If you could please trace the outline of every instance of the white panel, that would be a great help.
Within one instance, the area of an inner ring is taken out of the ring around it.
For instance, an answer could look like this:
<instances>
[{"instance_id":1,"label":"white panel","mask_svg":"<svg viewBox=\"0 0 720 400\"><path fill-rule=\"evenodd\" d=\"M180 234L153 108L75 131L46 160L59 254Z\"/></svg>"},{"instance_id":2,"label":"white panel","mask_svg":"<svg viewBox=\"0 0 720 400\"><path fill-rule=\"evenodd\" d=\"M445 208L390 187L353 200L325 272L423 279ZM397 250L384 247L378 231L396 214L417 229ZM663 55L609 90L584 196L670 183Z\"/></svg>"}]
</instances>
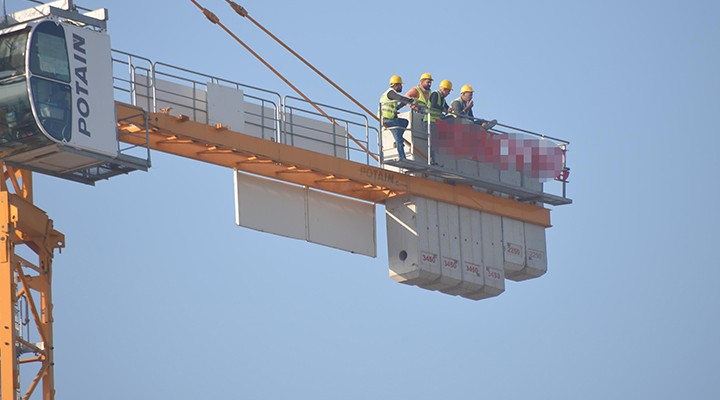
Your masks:
<instances>
[{"instance_id":1,"label":"white panel","mask_svg":"<svg viewBox=\"0 0 720 400\"><path fill-rule=\"evenodd\" d=\"M175 115L182 114L197 122L213 124L217 122L228 125L230 130L252 136L267 139L274 139L277 121L276 109L245 101L241 103L237 100L228 101L229 111L220 112L232 114L239 109L243 110L242 122L239 117L227 118L212 115L208 116L206 103L208 96L204 90L199 88L194 90L189 86L163 80L156 80L157 92L157 110L172 107L171 114ZM146 76L139 74L135 76L136 105L152 112L152 88L148 87L150 79ZM236 91L233 89L208 83L208 89L212 86L219 87L225 90ZM209 101L213 103L212 92L209 96Z\"/></svg>"},{"instance_id":2,"label":"white panel","mask_svg":"<svg viewBox=\"0 0 720 400\"><path fill-rule=\"evenodd\" d=\"M460 294L465 292L460 286L462 279L460 245L459 206L438 202L438 221L440 237L441 271L441 278L435 288L449 294Z\"/></svg>"},{"instance_id":3,"label":"white panel","mask_svg":"<svg viewBox=\"0 0 720 400\"><path fill-rule=\"evenodd\" d=\"M484 278L482 262L481 229L480 211L459 207L459 214L460 240L462 283L463 295L481 291L484 285Z\"/></svg>"},{"instance_id":4,"label":"white panel","mask_svg":"<svg viewBox=\"0 0 720 400\"><path fill-rule=\"evenodd\" d=\"M421 287L430 288L431 284L440 278L441 274L441 262L438 219L438 202L436 201L419 197L414 198L417 205L417 227L419 238L419 268L424 271L424 275L427 279L423 282L418 283Z\"/></svg>"},{"instance_id":5,"label":"white panel","mask_svg":"<svg viewBox=\"0 0 720 400\"><path fill-rule=\"evenodd\" d=\"M463 216L461 208L461 224L470 225L470 233L472 237L474 262L471 269L466 268L464 277L464 281L471 281L480 286L478 290L463 295L463 297L476 300L496 296L504 292L504 273L502 268L499 264L502 256L501 237L501 222L500 217L473 210L468 210L468 216ZM479 265L479 269L474 268Z\"/></svg>"},{"instance_id":6,"label":"white panel","mask_svg":"<svg viewBox=\"0 0 720 400\"><path fill-rule=\"evenodd\" d=\"M526 248L526 257L525 268L521 271L508 274L508 278L517 281L539 277L546 273L547 269L546 244L546 233L544 227L528 223L524 223L524 229Z\"/></svg>"},{"instance_id":7,"label":"white panel","mask_svg":"<svg viewBox=\"0 0 720 400\"><path fill-rule=\"evenodd\" d=\"M236 198L236 225L261 231L303 240L373 257L376 257L375 205L311 190L305 188L237 172L235 176Z\"/></svg>"},{"instance_id":8,"label":"white panel","mask_svg":"<svg viewBox=\"0 0 720 400\"><path fill-rule=\"evenodd\" d=\"M523 222L502 216L502 231L504 254L504 267L506 275L509 279L512 272L517 272L523 269L525 264L525 251L524 247L525 243Z\"/></svg>"},{"instance_id":9,"label":"white panel","mask_svg":"<svg viewBox=\"0 0 720 400\"><path fill-rule=\"evenodd\" d=\"M409 196L397 196L387 200L385 205L388 253L389 273L392 279L405 284L416 285L421 278L421 272L418 266L419 253L418 248L418 236L416 224L416 204L412 202Z\"/></svg>"},{"instance_id":10,"label":"white panel","mask_svg":"<svg viewBox=\"0 0 720 400\"><path fill-rule=\"evenodd\" d=\"M261 231L298 239L306 239L306 193L304 188L290 185L238 172L235 174L236 202L236 224L245 227Z\"/></svg>"},{"instance_id":11,"label":"white panel","mask_svg":"<svg viewBox=\"0 0 720 400\"><path fill-rule=\"evenodd\" d=\"M486 164L478 163L478 176L482 179L491 181L496 182L500 181L500 171L494 167L490 164Z\"/></svg>"},{"instance_id":12,"label":"white panel","mask_svg":"<svg viewBox=\"0 0 720 400\"><path fill-rule=\"evenodd\" d=\"M226 126L229 130L242 133L245 129L244 94L242 90L237 89L210 83L207 84L208 122L211 125L221 124Z\"/></svg>"},{"instance_id":13,"label":"white panel","mask_svg":"<svg viewBox=\"0 0 720 400\"><path fill-rule=\"evenodd\" d=\"M91 10L93 11L84 12L83 15L96 19L104 21L107 21L109 17L108 14L108 10L104 8L99 8L101 9Z\"/></svg>"},{"instance_id":14,"label":"white panel","mask_svg":"<svg viewBox=\"0 0 720 400\"><path fill-rule=\"evenodd\" d=\"M383 160L390 161L394 161L398 160L398 153L394 137L390 129L384 128L383 127L381 132L382 138L382 148ZM400 171L401 169L397 167L387 165L382 168L394 171ZM409 154L410 150L409 146L405 146L405 150L406 158ZM406 133L408 136L410 135Z\"/></svg>"},{"instance_id":15,"label":"white panel","mask_svg":"<svg viewBox=\"0 0 720 400\"><path fill-rule=\"evenodd\" d=\"M502 224L501 217L486 213L480 213L482 257L483 275L485 285L482 291L465 295L464 297L477 300L501 294L505 288L504 284L503 257L502 234Z\"/></svg>"},{"instance_id":16,"label":"white panel","mask_svg":"<svg viewBox=\"0 0 720 400\"><path fill-rule=\"evenodd\" d=\"M133 105L142 108L147 111L154 111L152 108L152 89L149 85L151 80L149 76L144 74L149 72L141 71L136 71L134 77L132 78L134 86L135 98Z\"/></svg>"},{"instance_id":17,"label":"white panel","mask_svg":"<svg viewBox=\"0 0 720 400\"><path fill-rule=\"evenodd\" d=\"M408 111L397 115L401 118L408 119L409 123L408 129L412 129L412 131L406 131L403 137L412 144L412 151L406 147L406 155L408 159L418 161L416 162L428 163L428 144L427 125L422 122L423 115L415 112Z\"/></svg>"},{"instance_id":18,"label":"white panel","mask_svg":"<svg viewBox=\"0 0 720 400\"><path fill-rule=\"evenodd\" d=\"M465 296L465 297L473 299L480 299L499 295L505 291L505 277L503 268L489 266L485 266L484 271L485 287L483 291Z\"/></svg>"},{"instance_id":19,"label":"white panel","mask_svg":"<svg viewBox=\"0 0 720 400\"><path fill-rule=\"evenodd\" d=\"M287 116L285 128L287 135L287 144L297 147L341 158L347 158L347 132L343 126L333 124L328 121L321 121L292 114Z\"/></svg>"},{"instance_id":20,"label":"white panel","mask_svg":"<svg viewBox=\"0 0 720 400\"><path fill-rule=\"evenodd\" d=\"M245 127L242 133L259 138L270 139L275 138L275 133L277 117L276 110L270 107L264 107L258 104L246 102L244 106L245 110Z\"/></svg>"},{"instance_id":21,"label":"white panel","mask_svg":"<svg viewBox=\"0 0 720 400\"><path fill-rule=\"evenodd\" d=\"M390 271L390 276L395 280L402 283L413 285L420 285L438 278L438 274L431 273L431 265L438 264L439 254L430 255L425 251L421 251L420 234L425 228L420 229L417 216L420 209L417 204L416 199L409 196L400 196L389 199L386 203L388 252Z\"/></svg>"},{"instance_id":22,"label":"white panel","mask_svg":"<svg viewBox=\"0 0 720 400\"><path fill-rule=\"evenodd\" d=\"M375 210L374 204L354 200L312 190L308 190L308 241L355 253L363 254L372 257L376 257Z\"/></svg>"},{"instance_id":23,"label":"white panel","mask_svg":"<svg viewBox=\"0 0 720 400\"><path fill-rule=\"evenodd\" d=\"M528 223L525 223L525 233L527 257L527 266L537 269L545 271L547 268L546 243L546 231L544 227Z\"/></svg>"},{"instance_id":24,"label":"white panel","mask_svg":"<svg viewBox=\"0 0 720 400\"><path fill-rule=\"evenodd\" d=\"M500 171L500 178L501 182L509 184L516 187L521 187L521 173L517 171L512 170L510 171Z\"/></svg>"},{"instance_id":25,"label":"white panel","mask_svg":"<svg viewBox=\"0 0 720 400\"><path fill-rule=\"evenodd\" d=\"M408 196L399 196L386 200L387 238L390 276L395 280L402 283L424 287L440 278L440 254L437 223L437 208L436 203L423 198Z\"/></svg>"},{"instance_id":26,"label":"white panel","mask_svg":"<svg viewBox=\"0 0 720 400\"><path fill-rule=\"evenodd\" d=\"M478 162L471 159L460 159L456 161L456 163L458 172L462 173L469 176L478 176Z\"/></svg>"},{"instance_id":27,"label":"white panel","mask_svg":"<svg viewBox=\"0 0 720 400\"><path fill-rule=\"evenodd\" d=\"M439 142L432 142L432 145L437 147L434 149L436 161L438 165L446 169L456 171L458 170L457 162L457 158L449 153L449 151L447 148L443 148L439 146ZM435 137L436 136L439 136L437 124L432 126ZM427 131L427 128L424 130Z\"/></svg>"},{"instance_id":28,"label":"white panel","mask_svg":"<svg viewBox=\"0 0 720 400\"><path fill-rule=\"evenodd\" d=\"M70 66L72 101L72 136L69 142L71 146L96 152L113 157L118 155L118 143L114 102L110 37L105 33L87 30L68 24L62 24L65 30Z\"/></svg>"},{"instance_id":29,"label":"white panel","mask_svg":"<svg viewBox=\"0 0 720 400\"><path fill-rule=\"evenodd\" d=\"M8 14L7 18L8 26L18 23L21 23L35 20L44 16L50 15L50 7L53 7L65 10L69 10L70 9L68 0L57 0L40 5L36 4L31 8Z\"/></svg>"},{"instance_id":30,"label":"white panel","mask_svg":"<svg viewBox=\"0 0 720 400\"><path fill-rule=\"evenodd\" d=\"M136 105L145 109L145 110L158 112L163 109L171 108L170 113L174 115L185 115L195 122L206 123L208 119L207 112L207 96L205 90L201 88L194 89L190 86L161 79L155 79L156 103L156 109L152 110L152 88L146 87L150 84L148 77L143 75L135 75L136 89Z\"/></svg>"},{"instance_id":31,"label":"white panel","mask_svg":"<svg viewBox=\"0 0 720 400\"><path fill-rule=\"evenodd\" d=\"M545 228L540 226L526 223L522 223L523 228L524 252L523 268L518 268L514 261L511 263L507 263L508 253L508 247L506 242L505 254L506 258L505 269L506 278L516 281L521 281L542 276L547 270ZM509 230L515 231L517 227L514 222ZM503 218L503 225L504 229L509 226ZM516 232L512 232L511 235L516 235Z\"/></svg>"},{"instance_id":32,"label":"white panel","mask_svg":"<svg viewBox=\"0 0 720 400\"><path fill-rule=\"evenodd\" d=\"M483 265L487 267L503 269L503 265L502 223L501 218L502 217L486 213L481 213L482 237L482 245Z\"/></svg>"},{"instance_id":33,"label":"white panel","mask_svg":"<svg viewBox=\"0 0 720 400\"><path fill-rule=\"evenodd\" d=\"M500 170L495 168L493 165L480 163L478 161L477 170L477 175L480 180L491 182L500 182ZM478 186L474 186L474 189L481 192L491 192L493 191Z\"/></svg>"},{"instance_id":34,"label":"white panel","mask_svg":"<svg viewBox=\"0 0 720 400\"><path fill-rule=\"evenodd\" d=\"M543 190L543 184L539 179L526 176L522 175L522 187L538 193L541 193Z\"/></svg>"},{"instance_id":35,"label":"white panel","mask_svg":"<svg viewBox=\"0 0 720 400\"><path fill-rule=\"evenodd\" d=\"M201 88L193 88L189 86L160 79L155 80L156 96L156 111L166 108L172 107L171 114L175 115L182 114L188 116L192 121L203 123L207 123L207 98L205 90Z\"/></svg>"}]
</instances>

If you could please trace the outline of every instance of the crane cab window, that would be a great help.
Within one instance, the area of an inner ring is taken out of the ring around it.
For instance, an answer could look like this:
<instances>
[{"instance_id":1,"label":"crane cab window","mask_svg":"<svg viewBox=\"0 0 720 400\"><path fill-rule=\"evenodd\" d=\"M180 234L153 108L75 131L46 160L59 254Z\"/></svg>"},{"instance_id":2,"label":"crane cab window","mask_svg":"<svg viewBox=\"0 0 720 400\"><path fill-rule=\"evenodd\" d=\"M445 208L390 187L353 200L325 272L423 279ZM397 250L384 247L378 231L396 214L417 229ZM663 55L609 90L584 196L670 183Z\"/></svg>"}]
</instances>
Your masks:
<instances>
[{"instance_id":1,"label":"crane cab window","mask_svg":"<svg viewBox=\"0 0 720 400\"><path fill-rule=\"evenodd\" d=\"M0 81L13 78L25 74L25 59L28 31L27 30L0 37Z\"/></svg>"},{"instance_id":2,"label":"crane cab window","mask_svg":"<svg viewBox=\"0 0 720 400\"><path fill-rule=\"evenodd\" d=\"M50 20L37 25L32 34L30 48L30 71L32 75L30 82L33 103L37 120L46 133L58 141L69 141L71 137L71 106L70 69L64 29Z\"/></svg>"},{"instance_id":3,"label":"crane cab window","mask_svg":"<svg viewBox=\"0 0 720 400\"><path fill-rule=\"evenodd\" d=\"M61 26L57 25L54 22L48 21L37 25L32 35L30 50L30 69L33 75L47 78L67 83L70 83L70 69L64 30Z\"/></svg>"},{"instance_id":4,"label":"crane cab window","mask_svg":"<svg viewBox=\"0 0 720 400\"><path fill-rule=\"evenodd\" d=\"M47 80L36 77L31 77L31 90L33 94L33 101L35 105L37 119L40 124L48 134L58 141L69 141L71 137L71 97L70 86Z\"/></svg>"},{"instance_id":5,"label":"crane cab window","mask_svg":"<svg viewBox=\"0 0 720 400\"><path fill-rule=\"evenodd\" d=\"M11 155L47 145L51 143L40 131L32 113L28 96L25 75L0 81L0 157L4 158Z\"/></svg>"},{"instance_id":6,"label":"crane cab window","mask_svg":"<svg viewBox=\"0 0 720 400\"><path fill-rule=\"evenodd\" d=\"M34 117L28 94L28 81L26 67L26 53L28 38L30 30L25 30L11 33L0 37L0 157L4 158L14 154L23 152L52 144L41 132Z\"/></svg>"}]
</instances>

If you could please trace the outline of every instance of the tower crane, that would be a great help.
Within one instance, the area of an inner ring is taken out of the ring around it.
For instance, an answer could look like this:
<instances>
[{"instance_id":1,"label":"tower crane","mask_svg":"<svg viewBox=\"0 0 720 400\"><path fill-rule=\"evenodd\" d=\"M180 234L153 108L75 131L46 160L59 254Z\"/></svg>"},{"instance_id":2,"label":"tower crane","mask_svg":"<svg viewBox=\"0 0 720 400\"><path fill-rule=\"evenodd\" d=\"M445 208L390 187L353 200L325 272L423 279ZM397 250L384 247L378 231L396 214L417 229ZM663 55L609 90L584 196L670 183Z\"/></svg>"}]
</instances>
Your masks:
<instances>
[{"instance_id":1,"label":"tower crane","mask_svg":"<svg viewBox=\"0 0 720 400\"><path fill-rule=\"evenodd\" d=\"M52 269L54 252L65 247L65 238L45 212L34 205L32 172L90 185L135 171L149 170L151 150L234 169L237 195L236 220L238 225L375 257L375 205L385 204L388 233L389 274L395 281L477 300L502 294L505 278L520 281L541 276L547 269L544 229L550 226L550 210L543 205L561 206L573 202L566 197L567 169L565 158L568 142L499 123L492 131L466 120L438 122L438 136L471 138L477 146L469 148L435 148L443 165L428 163L436 127L426 130L421 115L409 114L408 160L400 159L389 132L360 113L314 102L302 94L299 98L162 63L110 48L105 9L79 11L70 0L60 0L8 15L0 30L0 160L4 177L0 182L0 380L0 399L26 399L40 392L43 399L54 399ZM274 217L261 204L278 198L287 203L286 218ZM21 389L20 365L38 366L28 386ZM33 334L22 332L22 312L37 328ZM553 181L561 186L562 194L548 193L542 184ZM220 20L193 1L214 24ZM247 18L247 10L234 8Z\"/></svg>"}]
</instances>

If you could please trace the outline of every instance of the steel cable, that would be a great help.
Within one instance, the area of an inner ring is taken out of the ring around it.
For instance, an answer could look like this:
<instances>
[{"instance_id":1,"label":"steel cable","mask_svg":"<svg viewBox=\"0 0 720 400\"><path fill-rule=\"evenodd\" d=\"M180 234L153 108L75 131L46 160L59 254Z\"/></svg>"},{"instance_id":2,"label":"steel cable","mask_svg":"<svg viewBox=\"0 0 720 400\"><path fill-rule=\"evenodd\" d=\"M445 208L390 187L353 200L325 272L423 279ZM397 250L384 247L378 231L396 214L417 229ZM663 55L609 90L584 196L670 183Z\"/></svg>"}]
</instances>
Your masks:
<instances>
[{"instance_id":1,"label":"steel cable","mask_svg":"<svg viewBox=\"0 0 720 400\"><path fill-rule=\"evenodd\" d=\"M244 42L220 21L216 15L201 5L195 0L190 0L193 4L197 6L209 21L217 25L222 29L240 44L262 63L306 101L311 104L314 108L324 116L332 123L336 123L336 121L321 109L316 103L311 100L299 89L294 85L257 53ZM347 136L352 140L364 151L377 161L379 161L378 157L371 153L369 149L348 132Z\"/></svg>"}]
</instances>

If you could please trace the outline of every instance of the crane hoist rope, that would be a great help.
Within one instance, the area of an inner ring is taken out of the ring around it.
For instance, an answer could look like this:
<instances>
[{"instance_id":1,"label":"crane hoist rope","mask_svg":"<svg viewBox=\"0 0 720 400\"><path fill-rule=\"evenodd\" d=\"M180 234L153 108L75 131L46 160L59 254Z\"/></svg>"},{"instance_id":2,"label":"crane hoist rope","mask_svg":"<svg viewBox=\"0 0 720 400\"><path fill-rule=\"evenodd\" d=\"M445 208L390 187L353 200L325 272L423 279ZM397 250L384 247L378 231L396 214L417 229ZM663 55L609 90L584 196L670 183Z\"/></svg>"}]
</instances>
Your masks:
<instances>
[{"instance_id":1,"label":"crane hoist rope","mask_svg":"<svg viewBox=\"0 0 720 400\"><path fill-rule=\"evenodd\" d=\"M235 12L242 17L249 19L252 23L273 39L297 58L317 74L325 80L365 112L380 123L380 119L377 114L371 111L341 87L338 85L304 58L271 32L249 15L249 12L243 7L231 0L225 0ZM427 155L418 149L419 154L427 160ZM412 144L405 138L404 142L409 145Z\"/></svg>"},{"instance_id":2,"label":"crane hoist rope","mask_svg":"<svg viewBox=\"0 0 720 400\"><path fill-rule=\"evenodd\" d=\"M378 122L380 121L378 116L367 108L323 73L307 61L306 59L296 52L252 17L251 17L246 9L231 0L225 0L237 14L251 21L256 26L268 35L306 65L340 92Z\"/></svg>"},{"instance_id":3,"label":"crane hoist rope","mask_svg":"<svg viewBox=\"0 0 720 400\"><path fill-rule=\"evenodd\" d=\"M262 63L306 101L312 105L316 110L324 116L332 123L336 123L336 121L331 117L314 102L308 98L305 94L287 79L263 58L251 48L221 22L217 16L211 11L201 5L195 0L190 0L194 5L198 7L208 20L214 24L217 25L240 44ZM378 157L370 152L368 148L348 132L347 136L358 145L361 149L372 157L375 161L379 161Z\"/></svg>"}]
</instances>

